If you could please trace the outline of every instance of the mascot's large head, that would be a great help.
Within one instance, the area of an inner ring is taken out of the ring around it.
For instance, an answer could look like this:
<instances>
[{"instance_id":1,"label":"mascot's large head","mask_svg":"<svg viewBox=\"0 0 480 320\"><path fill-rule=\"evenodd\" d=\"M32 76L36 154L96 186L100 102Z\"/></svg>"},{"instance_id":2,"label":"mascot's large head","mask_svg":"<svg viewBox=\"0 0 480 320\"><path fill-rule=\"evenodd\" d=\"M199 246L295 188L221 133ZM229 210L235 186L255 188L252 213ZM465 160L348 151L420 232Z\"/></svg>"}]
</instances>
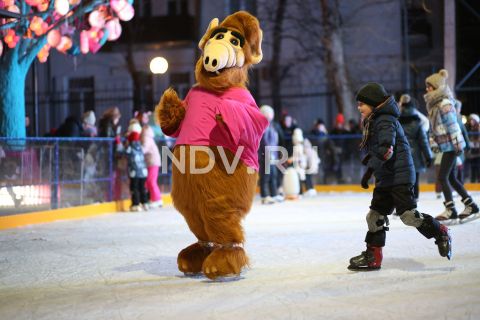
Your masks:
<instances>
[{"instance_id":1,"label":"mascot's large head","mask_svg":"<svg viewBox=\"0 0 480 320\"><path fill-rule=\"evenodd\" d=\"M206 32L199 43L199 47L202 51L202 55L197 62L195 72L196 79L199 85L209 90L217 92L222 92L232 87L245 87L248 81L248 70L249 66L260 62L263 56L261 48L262 36L262 31L259 25L258 19L247 12L243 11L239 11L225 18L225 20L219 24L219 20L216 18L211 21Z\"/></svg>"}]
</instances>

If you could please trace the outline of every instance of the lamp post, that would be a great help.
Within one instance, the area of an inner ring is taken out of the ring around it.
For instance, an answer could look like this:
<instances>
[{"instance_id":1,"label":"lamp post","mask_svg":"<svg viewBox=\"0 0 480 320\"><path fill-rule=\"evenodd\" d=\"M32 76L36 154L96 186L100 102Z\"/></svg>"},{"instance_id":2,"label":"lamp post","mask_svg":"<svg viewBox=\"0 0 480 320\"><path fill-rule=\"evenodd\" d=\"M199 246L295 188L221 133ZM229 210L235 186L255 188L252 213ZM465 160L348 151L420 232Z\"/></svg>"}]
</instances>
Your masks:
<instances>
[{"instance_id":1,"label":"lamp post","mask_svg":"<svg viewBox=\"0 0 480 320\"><path fill-rule=\"evenodd\" d=\"M150 69L153 74L163 74L167 71L168 67L168 62L165 58L161 57L156 57L152 59L150 63Z\"/></svg>"},{"instance_id":2,"label":"lamp post","mask_svg":"<svg viewBox=\"0 0 480 320\"><path fill-rule=\"evenodd\" d=\"M155 75L160 75L165 73L168 69L168 61L163 57L156 57L151 60L150 65L150 71ZM159 85L154 85L153 94L154 97L156 97L157 87ZM154 78L152 82L155 84L157 79Z\"/></svg>"}]
</instances>

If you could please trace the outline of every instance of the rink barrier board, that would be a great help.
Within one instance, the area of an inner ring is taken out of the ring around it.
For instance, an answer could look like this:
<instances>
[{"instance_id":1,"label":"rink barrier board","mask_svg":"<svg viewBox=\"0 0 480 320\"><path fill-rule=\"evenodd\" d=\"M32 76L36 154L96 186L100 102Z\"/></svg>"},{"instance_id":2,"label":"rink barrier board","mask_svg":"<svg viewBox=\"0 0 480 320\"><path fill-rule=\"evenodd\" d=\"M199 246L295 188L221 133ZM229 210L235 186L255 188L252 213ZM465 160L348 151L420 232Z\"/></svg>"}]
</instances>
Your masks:
<instances>
[{"instance_id":1,"label":"rink barrier board","mask_svg":"<svg viewBox=\"0 0 480 320\"><path fill-rule=\"evenodd\" d=\"M89 205L38 212L13 215L9 216L0 217L0 230L15 228L29 225L53 222L63 220L81 219L105 214L126 213L130 205L130 199L120 201ZM357 185L316 185L315 189L319 192L361 192L366 193L372 192L373 186L366 190ZM434 184L420 184L420 191L425 192L432 192L436 189ZM480 183L473 184L468 183L464 185L468 191L480 191ZM165 194L162 198L165 205L170 205L172 201L169 194Z\"/></svg>"},{"instance_id":2,"label":"rink barrier board","mask_svg":"<svg viewBox=\"0 0 480 320\"><path fill-rule=\"evenodd\" d=\"M129 208L131 203L130 199L112 202L95 204L66 208L14 215L0 217L0 230L15 228L29 225L53 222L55 221L81 219L107 214L130 213ZM170 195L166 194L162 198L164 205L169 205L172 203Z\"/></svg>"},{"instance_id":3,"label":"rink barrier board","mask_svg":"<svg viewBox=\"0 0 480 320\"><path fill-rule=\"evenodd\" d=\"M364 189L359 185L316 185L315 188L318 192L372 192L374 185L372 182L369 189ZM435 192L435 184L420 184L420 192ZM480 183L465 183L464 185L467 191L480 191Z\"/></svg>"}]
</instances>

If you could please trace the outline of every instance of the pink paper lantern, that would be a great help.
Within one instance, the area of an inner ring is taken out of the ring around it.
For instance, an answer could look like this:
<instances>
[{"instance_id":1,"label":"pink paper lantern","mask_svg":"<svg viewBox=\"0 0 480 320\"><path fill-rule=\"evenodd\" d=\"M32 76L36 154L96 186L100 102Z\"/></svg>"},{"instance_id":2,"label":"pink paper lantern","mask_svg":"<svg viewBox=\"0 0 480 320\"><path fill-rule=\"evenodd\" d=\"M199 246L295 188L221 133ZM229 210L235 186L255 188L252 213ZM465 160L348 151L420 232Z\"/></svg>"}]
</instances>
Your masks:
<instances>
[{"instance_id":1,"label":"pink paper lantern","mask_svg":"<svg viewBox=\"0 0 480 320\"><path fill-rule=\"evenodd\" d=\"M36 6L41 4L42 0L27 0L25 1L28 5L32 6Z\"/></svg>"},{"instance_id":2,"label":"pink paper lantern","mask_svg":"<svg viewBox=\"0 0 480 320\"><path fill-rule=\"evenodd\" d=\"M11 5L9 6L5 6L6 10L14 13L18 13L18 14L20 13L20 9L15 5ZM17 21L16 20L15 18L10 18L6 20L8 21L7 22Z\"/></svg>"},{"instance_id":3,"label":"pink paper lantern","mask_svg":"<svg viewBox=\"0 0 480 320\"><path fill-rule=\"evenodd\" d=\"M104 15L100 12L101 11L95 10L91 12L88 19L90 25L93 27L99 28L103 28L105 24L105 22Z\"/></svg>"},{"instance_id":4,"label":"pink paper lantern","mask_svg":"<svg viewBox=\"0 0 480 320\"><path fill-rule=\"evenodd\" d=\"M123 9L126 5L128 2L125 0L111 0L110 3L111 8L117 13Z\"/></svg>"},{"instance_id":5,"label":"pink paper lantern","mask_svg":"<svg viewBox=\"0 0 480 320\"><path fill-rule=\"evenodd\" d=\"M46 44L39 52L37 55L38 60L42 63L46 62L48 58L49 54L50 46L49 44Z\"/></svg>"},{"instance_id":6,"label":"pink paper lantern","mask_svg":"<svg viewBox=\"0 0 480 320\"><path fill-rule=\"evenodd\" d=\"M40 1L41 3L37 5L38 10L41 12L43 12L47 10L49 6L49 2L51 1L48 0L42 0Z\"/></svg>"},{"instance_id":7,"label":"pink paper lantern","mask_svg":"<svg viewBox=\"0 0 480 320\"><path fill-rule=\"evenodd\" d=\"M134 10L133 6L127 1L125 0L111 0L110 3L111 8L115 11L120 20L124 21L128 21L132 19L134 15Z\"/></svg>"},{"instance_id":8,"label":"pink paper lantern","mask_svg":"<svg viewBox=\"0 0 480 320\"><path fill-rule=\"evenodd\" d=\"M80 33L80 50L83 54L87 54L89 51L89 40L88 31L84 30Z\"/></svg>"},{"instance_id":9,"label":"pink paper lantern","mask_svg":"<svg viewBox=\"0 0 480 320\"><path fill-rule=\"evenodd\" d=\"M61 39L60 44L55 48L59 51L63 53L64 53L72 47L72 40L67 36L62 36Z\"/></svg>"},{"instance_id":10,"label":"pink paper lantern","mask_svg":"<svg viewBox=\"0 0 480 320\"><path fill-rule=\"evenodd\" d=\"M36 16L32 18L29 28L38 36L42 35L43 34L47 31L48 27L48 24L40 17Z\"/></svg>"},{"instance_id":11,"label":"pink paper lantern","mask_svg":"<svg viewBox=\"0 0 480 320\"><path fill-rule=\"evenodd\" d=\"M135 11L134 10L133 6L127 3L127 5L124 9L117 13L120 20L125 21L130 21L134 16Z\"/></svg>"},{"instance_id":12,"label":"pink paper lantern","mask_svg":"<svg viewBox=\"0 0 480 320\"><path fill-rule=\"evenodd\" d=\"M56 12L61 15L66 15L69 11L69 4L68 0L55 0L55 6L54 4L55 10Z\"/></svg>"},{"instance_id":13,"label":"pink paper lantern","mask_svg":"<svg viewBox=\"0 0 480 320\"><path fill-rule=\"evenodd\" d=\"M47 41L49 45L53 47L57 47L60 43L61 39L61 34L59 30L54 29L49 32L47 36Z\"/></svg>"},{"instance_id":14,"label":"pink paper lantern","mask_svg":"<svg viewBox=\"0 0 480 320\"><path fill-rule=\"evenodd\" d=\"M108 30L108 39L109 41L113 41L117 40L120 36L122 32L122 28L120 22L118 18L114 18L106 22L105 27L106 30Z\"/></svg>"},{"instance_id":15,"label":"pink paper lantern","mask_svg":"<svg viewBox=\"0 0 480 320\"><path fill-rule=\"evenodd\" d=\"M9 48L14 48L18 42L20 38L18 35L16 35L14 30L10 29L9 29L6 34L4 38L4 42L6 43Z\"/></svg>"}]
</instances>

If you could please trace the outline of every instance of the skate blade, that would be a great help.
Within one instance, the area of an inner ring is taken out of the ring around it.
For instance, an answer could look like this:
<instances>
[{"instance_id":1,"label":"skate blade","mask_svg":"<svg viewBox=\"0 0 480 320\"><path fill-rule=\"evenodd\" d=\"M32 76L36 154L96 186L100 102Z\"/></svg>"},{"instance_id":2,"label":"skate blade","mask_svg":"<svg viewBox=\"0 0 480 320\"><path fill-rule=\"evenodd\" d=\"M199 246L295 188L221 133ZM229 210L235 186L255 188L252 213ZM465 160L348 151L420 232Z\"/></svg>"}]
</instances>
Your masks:
<instances>
[{"instance_id":1,"label":"skate blade","mask_svg":"<svg viewBox=\"0 0 480 320\"><path fill-rule=\"evenodd\" d=\"M358 267L350 265L349 267L348 265L348 269L352 271L366 272L373 271L377 271L381 269L381 267Z\"/></svg>"},{"instance_id":2,"label":"skate blade","mask_svg":"<svg viewBox=\"0 0 480 320\"><path fill-rule=\"evenodd\" d=\"M480 213L476 213L478 214L473 214L463 219L460 219L460 224L462 224L473 221L480 218Z\"/></svg>"}]
</instances>

